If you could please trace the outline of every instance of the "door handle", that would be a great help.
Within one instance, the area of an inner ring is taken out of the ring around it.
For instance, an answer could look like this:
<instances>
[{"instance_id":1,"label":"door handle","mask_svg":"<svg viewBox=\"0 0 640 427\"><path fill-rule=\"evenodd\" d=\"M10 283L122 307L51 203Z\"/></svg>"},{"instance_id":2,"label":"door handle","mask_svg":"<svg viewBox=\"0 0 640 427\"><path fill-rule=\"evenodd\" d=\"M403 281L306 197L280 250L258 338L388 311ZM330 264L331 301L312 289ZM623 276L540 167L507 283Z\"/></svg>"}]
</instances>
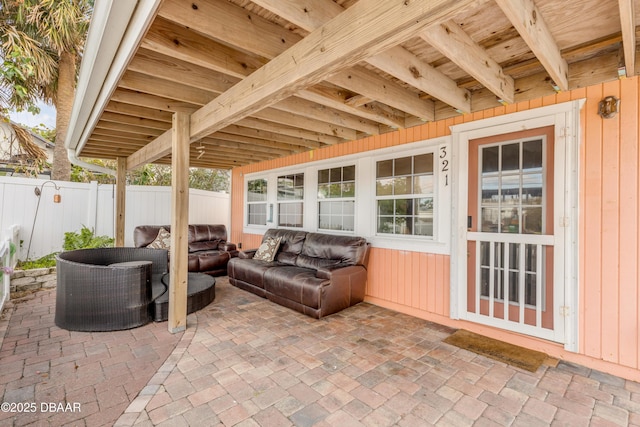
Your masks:
<instances>
[{"instance_id":1,"label":"door handle","mask_svg":"<svg viewBox=\"0 0 640 427\"><path fill-rule=\"evenodd\" d=\"M468 216L467 219L467 227L469 230L472 229L472 218L473 218L472 216Z\"/></svg>"}]
</instances>

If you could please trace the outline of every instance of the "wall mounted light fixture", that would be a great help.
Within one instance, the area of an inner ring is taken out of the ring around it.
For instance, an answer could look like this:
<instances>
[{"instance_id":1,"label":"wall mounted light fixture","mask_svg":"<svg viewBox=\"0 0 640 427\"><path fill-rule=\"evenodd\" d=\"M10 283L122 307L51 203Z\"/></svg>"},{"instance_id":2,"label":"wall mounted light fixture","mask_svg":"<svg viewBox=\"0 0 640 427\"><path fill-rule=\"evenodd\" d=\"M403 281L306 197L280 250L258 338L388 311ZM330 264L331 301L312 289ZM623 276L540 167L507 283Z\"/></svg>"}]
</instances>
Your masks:
<instances>
[{"instance_id":1,"label":"wall mounted light fixture","mask_svg":"<svg viewBox=\"0 0 640 427\"><path fill-rule=\"evenodd\" d=\"M615 117L619 111L620 107L620 99L614 96L607 96L599 102L598 109L598 113L602 118L607 119Z\"/></svg>"}]
</instances>

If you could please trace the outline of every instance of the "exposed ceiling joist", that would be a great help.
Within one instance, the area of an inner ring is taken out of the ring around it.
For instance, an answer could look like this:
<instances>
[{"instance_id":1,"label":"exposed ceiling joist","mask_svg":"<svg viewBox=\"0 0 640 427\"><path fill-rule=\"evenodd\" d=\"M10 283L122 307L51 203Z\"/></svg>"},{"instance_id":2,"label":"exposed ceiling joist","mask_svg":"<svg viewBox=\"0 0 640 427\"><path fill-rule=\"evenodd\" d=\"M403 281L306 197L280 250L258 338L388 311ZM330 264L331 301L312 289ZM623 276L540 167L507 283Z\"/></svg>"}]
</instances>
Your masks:
<instances>
[{"instance_id":1,"label":"exposed ceiling joist","mask_svg":"<svg viewBox=\"0 0 640 427\"><path fill-rule=\"evenodd\" d=\"M238 78L242 78L250 74L268 61L238 51L187 29L178 26L161 18L157 18L153 25L141 43L141 47L158 53L202 66Z\"/></svg>"},{"instance_id":2,"label":"exposed ceiling joist","mask_svg":"<svg viewBox=\"0 0 640 427\"><path fill-rule=\"evenodd\" d=\"M326 80L332 83L381 102L396 108L401 109L409 113L426 121L433 121L435 118L435 106L432 100L421 99L417 93L412 92L393 82L385 79L379 75L360 66L356 66L348 70L327 77Z\"/></svg>"},{"instance_id":3,"label":"exposed ceiling joist","mask_svg":"<svg viewBox=\"0 0 640 427\"><path fill-rule=\"evenodd\" d=\"M236 125L232 125L222 129L222 132L260 139L268 141L278 142L288 144L293 146L297 146L309 148L319 148L324 145L318 142L289 136L277 133L265 131L258 129ZM213 135L219 134L217 133Z\"/></svg>"},{"instance_id":4,"label":"exposed ceiling joist","mask_svg":"<svg viewBox=\"0 0 640 427\"><path fill-rule=\"evenodd\" d=\"M274 0L251 0L265 9L310 32L323 25L344 11L343 7L331 0L306 0L302 3L290 1Z\"/></svg>"},{"instance_id":5,"label":"exposed ceiling joist","mask_svg":"<svg viewBox=\"0 0 640 427\"><path fill-rule=\"evenodd\" d=\"M236 122L237 125L245 126L264 131L271 132L312 141L328 145L333 145L341 142L344 140L338 137L314 132L310 130L277 123L267 120L251 117L247 117Z\"/></svg>"},{"instance_id":6,"label":"exposed ceiling joist","mask_svg":"<svg viewBox=\"0 0 640 427\"><path fill-rule=\"evenodd\" d=\"M197 110L197 105L186 102L165 98L159 96L142 93L126 89L117 89L113 94L111 98L114 101L125 104L129 104L133 106L140 106L148 109L161 110L165 112L176 112L174 111L191 112Z\"/></svg>"},{"instance_id":7,"label":"exposed ceiling joist","mask_svg":"<svg viewBox=\"0 0 640 427\"><path fill-rule=\"evenodd\" d=\"M156 129L167 130L172 125L164 121L154 120L141 117L123 114L106 110L101 117L101 121L111 122L126 125L130 125L152 129Z\"/></svg>"},{"instance_id":8,"label":"exposed ceiling joist","mask_svg":"<svg viewBox=\"0 0 640 427\"><path fill-rule=\"evenodd\" d=\"M358 105L350 105L344 95L344 91L336 90L330 88L317 86L306 89L300 91L297 95L302 98L352 115L362 117L366 119L384 124L393 128L401 128L405 127L405 115L398 110L395 114L377 106L372 103L368 105L365 103ZM373 101L369 99L369 102Z\"/></svg>"},{"instance_id":9,"label":"exposed ceiling joist","mask_svg":"<svg viewBox=\"0 0 640 427\"><path fill-rule=\"evenodd\" d=\"M556 89L571 89L617 79L623 66L628 75L635 75L636 41L635 0L470 0L462 2L436 0L163 0L156 15L149 15L137 46L126 46L111 80L105 82L100 104L82 106L96 111L80 136L84 141L69 143L79 157L94 153L111 158L131 154L146 146L144 155L131 156L134 161L154 161L165 164L171 160L167 135L175 111L193 114L189 140L203 150L190 149L192 164L237 166L398 129L495 107L498 100L515 103L553 94Z\"/></svg>"},{"instance_id":10,"label":"exposed ceiling joist","mask_svg":"<svg viewBox=\"0 0 640 427\"><path fill-rule=\"evenodd\" d=\"M436 70L428 64L420 60L402 47L396 47L367 59L366 62L395 77L449 104L462 111L470 111L470 96L469 92L457 86L455 82ZM331 0L315 0L312 7L308 5L295 5L276 0L256 0L255 3L301 27L308 31L312 31L321 26L332 18L340 14L344 9ZM323 14L315 13L317 9L323 9ZM382 102L389 103L378 99Z\"/></svg>"},{"instance_id":11,"label":"exposed ceiling joist","mask_svg":"<svg viewBox=\"0 0 640 427\"><path fill-rule=\"evenodd\" d=\"M635 75L636 43L636 24L634 0L618 0L620 12L622 36L623 40L623 44L626 76L630 77Z\"/></svg>"},{"instance_id":12,"label":"exposed ceiling joist","mask_svg":"<svg viewBox=\"0 0 640 427\"><path fill-rule=\"evenodd\" d=\"M225 44L239 48L245 52L269 59L273 58L300 41L301 37L286 29L261 17L224 0L200 0L192 5L196 7L185 7L185 3L179 0L165 0L159 10L158 15L166 19L179 24L215 40L224 41Z\"/></svg>"},{"instance_id":13,"label":"exposed ceiling joist","mask_svg":"<svg viewBox=\"0 0 640 427\"><path fill-rule=\"evenodd\" d=\"M169 123L169 127L171 124L172 113L169 112L126 103L117 102L112 100L107 105L105 108L105 112L110 112L117 113L121 115L136 117L159 121Z\"/></svg>"},{"instance_id":14,"label":"exposed ceiling joist","mask_svg":"<svg viewBox=\"0 0 640 427\"><path fill-rule=\"evenodd\" d=\"M451 13L461 11L476 1L470 0L436 0L429 2L391 2L384 0L361 0L353 6L303 39L279 56L191 115L191 141L197 140L232 124L237 120L251 115L292 95L299 90L316 84L341 69L356 64L363 59L384 51L410 37L423 27L441 22ZM146 162L153 161L168 154L171 149L171 138L164 135L130 157L127 162L128 167L138 166L137 161ZM352 31L355 25L359 31Z\"/></svg>"},{"instance_id":15,"label":"exposed ceiling joist","mask_svg":"<svg viewBox=\"0 0 640 427\"><path fill-rule=\"evenodd\" d=\"M167 21L188 27L201 35L242 50L247 54L258 55L267 59L271 59L282 53L289 46L300 41L302 37L245 10L223 0L203 0L199 2L196 8L186 7L178 0L170 0L164 3L158 14ZM407 105L414 111L422 111L420 107L412 106L420 101L409 99L413 94L398 86L394 88L394 93L403 97L394 105ZM369 83L364 74L365 80L357 80L353 77L343 82L343 87L352 91L356 91ZM389 97L381 96L380 102L388 103ZM270 35L265 37L257 37L256 33L266 33ZM362 115L357 111L351 110L349 114ZM328 10L335 10L334 8L325 3ZM253 70L246 69L246 75L250 74ZM216 69L222 72L221 67L218 63ZM369 74L369 80L376 77ZM229 74L236 76L230 69ZM332 0L327 1L337 6ZM338 6L339 11L345 10ZM426 118L422 114L418 117ZM371 130L365 132L372 134ZM331 102L327 100L323 104ZM381 95L385 93L378 91Z\"/></svg>"},{"instance_id":16,"label":"exposed ceiling joist","mask_svg":"<svg viewBox=\"0 0 640 427\"><path fill-rule=\"evenodd\" d=\"M460 87L451 79L430 65L419 59L401 46L396 46L383 53L367 59L368 63L385 72L436 98L463 112L471 112L471 95L469 91Z\"/></svg>"},{"instance_id":17,"label":"exposed ceiling joist","mask_svg":"<svg viewBox=\"0 0 640 427\"><path fill-rule=\"evenodd\" d=\"M129 70L139 73L195 87L215 93L221 93L227 90L241 79L220 73L212 73L212 70L198 65L141 48L136 56L129 65Z\"/></svg>"},{"instance_id":18,"label":"exposed ceiling joist","mask_svg":"<svg viewBox=\"0 0 640 427\"><path fill-rule=\"evenodd\" d=\"M484 49L476 43L454 22L450 20L422 31L420 35L425 41L449 58L457 65L464 70L490 90L499 98L507 103L514 103L514 80L503 72L502 67L492 59Z\"/></svg>"},{"instance_id":19,"label":"exposed ceiling joist","mask_svg":"<svg viewBox=\"0 0 640 427\"><path fill-rule=\"evenodd\" d=\"M566 61L562 56L560 51L540 11L533 0L495 0L498 5L502 10L543 66L560 90L568 90L569 86L568 81L568 65Z\"/></svg>"},{"instance_id":20,"label":"exposed ceiling joist","mask_svg":"<svg viewBox=\"0 0 640 427\"><path fill-rule=\"evenodd\" d=\"M274 104L272 108L297 114L310 118L354 129L370 135L380 134L380 130L377 123L349 114L294 96Z\"/></svg>"},{"instance_id":21,"label":"exposed ceiling joist","mask_svg":"<svg viewBox=\"0 0 640 427\"><path fill-rule=\"evenodd\" d=\"M132 71L128 71L122 78L120 82L120 87L126 89L165 98L189 103L198 106L204 105L211 101L217 94L160 78L142 74Z\"/></svg>"}]
</instances>

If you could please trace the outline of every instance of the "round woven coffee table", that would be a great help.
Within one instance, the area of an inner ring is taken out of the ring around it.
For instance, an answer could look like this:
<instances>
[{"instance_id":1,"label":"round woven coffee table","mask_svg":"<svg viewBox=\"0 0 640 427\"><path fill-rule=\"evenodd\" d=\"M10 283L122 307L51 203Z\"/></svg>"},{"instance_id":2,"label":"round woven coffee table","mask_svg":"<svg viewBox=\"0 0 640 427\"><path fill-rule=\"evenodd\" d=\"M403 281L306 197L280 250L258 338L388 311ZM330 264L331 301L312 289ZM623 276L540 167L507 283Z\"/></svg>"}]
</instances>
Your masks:
<instances>
[{"instance_id":1,"label":"round woven coffee table","mask_svg":"<svg viewBox=\"0 0 640 427\"><path fill-rule=\"evenodd\" d=\"M200 273L193 273L189 272L187 279L187 315L199 310L210 304L215 298L215 278L206 274ZM162 283L166 285L167 291L153 301L155 305L154 321L159 322L168 320L169 294L170 276L168 273L162 276Z\"/></svg>"}]
</instances>

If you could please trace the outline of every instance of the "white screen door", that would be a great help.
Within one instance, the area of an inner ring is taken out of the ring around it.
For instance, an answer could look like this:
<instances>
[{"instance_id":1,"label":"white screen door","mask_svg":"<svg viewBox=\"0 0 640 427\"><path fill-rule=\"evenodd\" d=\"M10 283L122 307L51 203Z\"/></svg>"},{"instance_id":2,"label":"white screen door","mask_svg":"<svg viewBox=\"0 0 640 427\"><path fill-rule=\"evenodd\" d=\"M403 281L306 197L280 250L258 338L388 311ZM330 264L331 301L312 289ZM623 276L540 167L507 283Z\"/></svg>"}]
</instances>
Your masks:
<instances>
[{"instance_id":1,"label":"white screen door","mask_svg":"<svg viewBox=\"0 0 640 427\"><path fill-rule=\"evenodd\" d=\"M554 316L554 126L541 128L469 141L467 247L467 287L466 316L469 320L543 338L558 337L552 332L558 321Z\"/></svg>"}]
</instances>

